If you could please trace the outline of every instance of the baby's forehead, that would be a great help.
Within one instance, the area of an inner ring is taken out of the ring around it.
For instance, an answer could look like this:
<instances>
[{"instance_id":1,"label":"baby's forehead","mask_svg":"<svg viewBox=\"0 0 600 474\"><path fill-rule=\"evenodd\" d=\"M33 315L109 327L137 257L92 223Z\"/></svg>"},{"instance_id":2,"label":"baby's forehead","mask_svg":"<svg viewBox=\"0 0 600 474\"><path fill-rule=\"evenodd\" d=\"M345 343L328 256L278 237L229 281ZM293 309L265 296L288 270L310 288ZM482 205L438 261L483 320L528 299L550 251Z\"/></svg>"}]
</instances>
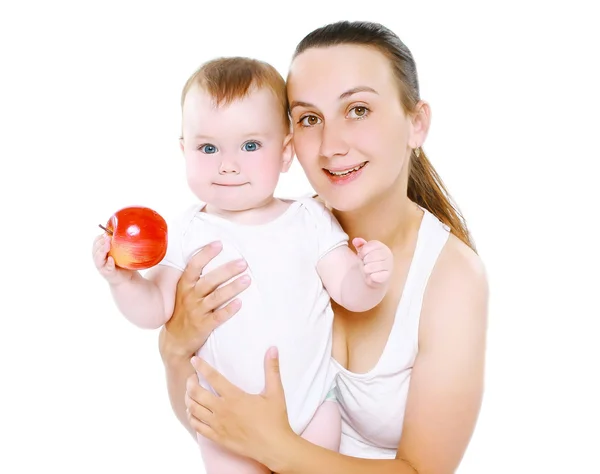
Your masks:
<instances>
[{"instance_id":1,"label":"baby's forehead","mask_svg":"<svg viewBox=\"0 0 600 474\"><path fill-rule=\"evenodd\" d=\"M230 113L216 111L213 113L204 113L200 112L196 114L191 113L183 117L183 126L184 134L191 137L221 141L234 141L245 140L250 138L267 137L273 137L281 133L282 126L277 118L269 118L251 111L248 113L236 113L233 108Z\"/></svg>"},{"instance_id":2,"label":"baby's forehead","mask_svg":"<svg viewBox=\"0 0 600 474\"><path fill-rule=\"evenodd\" d=\"M218 120L222 118L237 123L254 122L259 123L271 121L275 119L279 116L279 112L278 108L264 100L251 98L235 99L227 102L217 103L213 98L206 96L199 97L190 97L189 103L186 99L183 114L183 120L198 119L203 119Z\"/></svg>"},{"instance_id":3,"label":"baby's forehead","mask_svg":"<svg viewBox=\"0 0 600 474\"><path fill-rule=\"evenodd\" d=\"M203 107L217 110L224 108L250 104L254 106L261 104L268 107L280 108L277 96L273 90L265 86L259 87L251 86L247 91L225 90L210 90L198 84L194 84L188 91L185 98L184 105L190 103L197 107Z\"/></svg>"},{"instance_id":4,"label":"baby's forehead","mask_svg":"<svg viewBox=\"0 0 600 474\"><path fill-rule=\"evenodd\" d=\"M243 97L226 99L219 102L213 95L200 88L195 88L190 90L185 100L183 110L183 117L184 126L201 127L205 129L229 129L229 131L240 131L245 134L247 130L256 130L267 131L280 125L282 110L276 98L266 89L262 89L251 91Z\"/></svg>"}]
</instances>

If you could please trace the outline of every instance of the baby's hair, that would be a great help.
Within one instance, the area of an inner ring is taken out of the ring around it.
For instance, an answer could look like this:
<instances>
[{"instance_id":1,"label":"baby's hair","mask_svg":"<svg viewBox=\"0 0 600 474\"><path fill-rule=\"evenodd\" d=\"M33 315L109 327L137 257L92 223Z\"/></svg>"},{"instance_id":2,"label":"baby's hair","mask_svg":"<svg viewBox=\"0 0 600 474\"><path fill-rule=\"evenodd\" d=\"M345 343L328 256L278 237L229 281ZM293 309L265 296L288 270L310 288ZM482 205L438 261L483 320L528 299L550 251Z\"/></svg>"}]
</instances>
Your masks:
<instances>
[{"instance_id":1,"label":"baby's hair","mask_svg":"<svg viewBox=\"0 0 600 474\"><path fill-rule=\"evenodd\" d=\"M209 61L201 65L190 77L185 83L181 97L181 103L182 109L187 94L193 86L199 86L213 98L217 106L230 104L232 102L243 98L254 89L266 88L271 90L280 104L282 120L286 130L290 130L290 119L288 113L288 104L285 81L281 74L271 65L260 60L244 57L221 57Z\"/></svg>"}]
</instances>

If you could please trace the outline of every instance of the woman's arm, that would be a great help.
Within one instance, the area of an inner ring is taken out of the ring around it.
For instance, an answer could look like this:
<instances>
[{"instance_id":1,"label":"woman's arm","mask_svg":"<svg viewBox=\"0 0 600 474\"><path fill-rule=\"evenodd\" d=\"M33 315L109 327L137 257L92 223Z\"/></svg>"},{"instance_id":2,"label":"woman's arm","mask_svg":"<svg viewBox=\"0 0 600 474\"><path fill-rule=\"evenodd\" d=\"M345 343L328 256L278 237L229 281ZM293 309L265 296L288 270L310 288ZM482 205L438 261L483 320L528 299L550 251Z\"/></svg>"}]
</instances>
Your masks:
<instances>
[{"instance_id":1,"label":"woman's arm","mask_svg":"<svg viewBox=\"0 0 600 474\"><path fill-rule=\"evenodd\" d=\"M315 445L298 436L293 443L287 444L287 449L278 456L284 461L273 461L273 467L282 462L281 467L273 471L278 474L303 474L307 473L324 474L421 474L408 461L401 459L367 459L348 456Z\"/></svg>"},{"instance_id":2,"label":"woman's arm","mask_svg":"<svg viewBox=\"0 0 600 474\"><path fill-rule=\"evenodd\" d=\"M185 428L196 438L196 433L188 423L185 404L186 380L196 373L190 363L190 359L203 345L212 331L235 314L241 306L239 299L234 299L222 308L219 307L238 295L249 285L249 281L238 278L218 289L218 287L243 272L246 267L245 262L234 261L221 266L201 277L203 268L220 252L222 247L219 242L205 247L189 261L177 285L173 315L163 327L159 335L159 350L165 368L169 398L175 415Z\"/></svg>"},{"instance_id":3,"label":"woman's arm","mask_svg":"<svg viewBox=\"0 0 600 474\"><path fill-rule=\"evenodd\" d=\"M276 352L270 349L265 358L265 389L261 395L250 395L233 385L201 359L195 357L191 360L195 368L204 376L220 396L214 395L200 386L195 375L189 378L186 399L190 426L200 434L241 455L251 457L278 474L419 474L408 462L400 459L390 460L369 460L346 456L310 443L294 433L289 425Z\"/></svg>"},{"instance_id":4,"label":"woman's arm","mask_svg":"<svg viewBox=\"0 0 600 474\"><path fill-rule=\"evenodd\" d=\"M428 284L422 311L419 333L419 350L412 372L402 436L395 460L357 459L327 450L307 442L292 432L287 421L283 392L275 359L267 357L265 366L267 387L262 395L251 395L239 390L201 360L195 360L194 365L209 381L220 396L216 397L191 380L186 398L191 426L197 431L227 448L255 459L279 474L449 474L455 472L465 451L474 429L482 398L488 294L486 275L478 257L454 238L442 253Z\"/></svg>"},{"instance_id":5,"label":"woman's arm","mask_svg":"<svg viewBox=\"0 0 600 474\"><path fill-rule=\"evenodd\" d=\"M172 355L167 355L169 351L165 346L169 344L167 330L163 328L159 336L159 346L165 369L167 384L168 395L172 409L179 421L187 431L191 434L194 439L198 436L188 421L185 404L186 380L190 377L195 375L195 371L189 362L189 358L179 358Z\"/></svg>"},{"instance_id":6,"label":"woman's arm","mask_svg":"<svg viewBox=\"0 0 600 474\"><path fill-rule=\"evenodd\" d=\"M484 267L478 256L455 237L451 236L450 240L442 253L430 278L424 298L419 331L419 349L412 373L401 442L397 454L411 460L420 474L436 473L454 473L461 461L475 428L483 396L488 304L488 285Z\"/></svg>"}]
</instances>

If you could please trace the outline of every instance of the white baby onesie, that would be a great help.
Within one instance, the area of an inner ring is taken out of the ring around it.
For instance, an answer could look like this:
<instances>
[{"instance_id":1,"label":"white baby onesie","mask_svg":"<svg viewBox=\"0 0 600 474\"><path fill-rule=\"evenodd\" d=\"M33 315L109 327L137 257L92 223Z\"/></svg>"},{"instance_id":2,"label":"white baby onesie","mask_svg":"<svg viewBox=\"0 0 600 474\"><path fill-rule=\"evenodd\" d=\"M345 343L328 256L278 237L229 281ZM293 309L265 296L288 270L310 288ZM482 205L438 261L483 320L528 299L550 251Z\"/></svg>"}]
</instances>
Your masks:
<instances>
[{"instance_id":1,"label":"white baby onesie","mask_svg":"<svg viewBox=\"0 0 600 474\"><path fill-rule=\"evenodd\" d=\"M332 214L320 203L309 197L291 201L288 209L274 221L258 225L239 224L201 211L204 206L203 202L192 207L169 225L169 240L167 254L161 263L183 270L190 258L205 245L216 240L223 242L223 251L203 270L204 274L229 261L244 258L248 264L247 272L251 278L251 285L239 295L243 305L239 312L213 332L198 354L233 383L249 393L260 393L264 387L264 356L269 346L276 345L279 350L281 375L284 388L291 427L299 434L303 431L331 388L336 373L330 362L331 354L333 313L329 297L316 270L317 262L331 250L348 243L348 237ZM201 378L200 383L208 389L208 384Z\"/></svg>"}]
</instances>

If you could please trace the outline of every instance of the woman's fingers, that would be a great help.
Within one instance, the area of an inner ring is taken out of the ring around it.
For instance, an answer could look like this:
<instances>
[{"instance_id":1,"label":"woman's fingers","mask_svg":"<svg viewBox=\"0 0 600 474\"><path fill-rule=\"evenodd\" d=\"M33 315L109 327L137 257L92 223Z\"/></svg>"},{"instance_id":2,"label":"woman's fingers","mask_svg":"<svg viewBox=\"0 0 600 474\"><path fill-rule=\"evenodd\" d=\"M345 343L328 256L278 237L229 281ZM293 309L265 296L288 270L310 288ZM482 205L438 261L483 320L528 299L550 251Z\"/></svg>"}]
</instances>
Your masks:
<instances>
[{"instance_id":1,"label":"woman's fingers","mask_svg":"<svg viewBox=\"0 0 600 474\"><path fill-rule=\"evenodd\" d=\"M233 299L249 286L250 282L250 278L247 274L240 277L221 287L216 289L207 295L204 299L204 306L207 311L214 311L222 308L221 306Z\"/></svg>"},{"instance_id":2,"label":"woman's fingers","mask_svg":"<svg viewBox=\"0 0 600 474\"><path fill-rule=\"evenodd\" d=\"M193 295L189 294L192 299L199 300L205 299L204 310L209 311L215 310L234 298L246 288L250 283L248 275L243 277L230 281L245 271L248 264L242 259L229 262L218 267L201 276L204 267L221 251L222 247L218 241L206 246L190 259L179 281L178 287L193 288ZM219 316L228 316L234 308L230 307Z\"/></svg>"},{"instance_id":3,"label":"woman's fingers","mask_svg":"<svg viewBox=\"0 0 600 474\"><path fill-rule=\"evenodd\" d=\"M193 366L206 380L214 390L218 393L220 397L229 397L239 394L240 390L230 382L226 378L200 357L193 356L191 360ZM193 399L213 412L221 398L217 397L193 382L192 380L188 380L187 391Z\"/></svg>"},{"instance_id":4,"label":"woman's fingers","mask_svg":"<svg viewBox=\"0 0 600 474\"><path fill-rule=\"evenodd\" d=\"M215 256L219 254L222 249L222 244L219 242L214 242L207 245L194 255L187 264L180 278L178 286L192 287L197 283L204 268Z\"/></svg>"},{"instance_id":5,"label":"woman's fingers","mask_svg":"<svg viewBox=\"0 0 600 474\"><path fill-rule=\"evenodd\" d=\"M215 327L223 323L229 319L238 312L241 307L241 299L235 299L222 307L216 310L212 311L212 317L215 324Z\"/></svg>"},{"instance_id":6,"label":"woman's fingers","mask_svg":"<svg viewBox=\"0 0 600 474\"><path fill-rule=\"evenodd\" d=\"M198 297L203 298L215 291L222 285L246 270L248 264L243 260L235 260L224 264L214 269L202 276L195 284L195 292Z\"/></svg>"},{"instance_id":7,"label":"woman's fingers","mask_svg":"<svg viewBox=\"0 0 600 474\"><path fill-rule=\"evenodd\" d=\"M215 431L211 428L211 424L214 420L214 413L201 403L209 404L206 400L215 399L214 395L200 386L198 382L196 373L188 378L186 384L186 393L184 398L186 407L187 418L192 429L201 435L209 439L216 440L215 435Z\"/></svg>"},{"instance_id":8,"label":"woman's fingers","mask_svg":"<svg viewBox=\"0 0 600 474\"><path fill-rule=\"evenodd\" d=\"M188 420L191 427L195 432L208 439L215 442L219 442L219 439L215 432L211 427L188 414Z\"/></svg>"},{"instance_id":9,"label":"woman's fingers","mask_svg":"<svg viewBox=\"0 0 600 474\"><path fill-rule=\"evenodd\" d=\"M206 424L210 426L211 422L213 418L213 413L205 407L201 405L194 400L186 392L185 397L185 403L187 410L188 418L191 422L193 418Z\"/></svg>"},{"instance_id":10,"label":"woman's fingers","mask_svg":"<svg viewBox=\"0 0 600 474\"><path fill-rule=\"evenodd\" d=\"M241 306L241 301L235 298L250 285L250 278L246 275L234 278L246 270L247 266L246 262L242 260L229 262L209 271L202 275L207 264L221 252L222 246L219 241L205 246L192 257L186 266L177 284L175 305L172 318L167 322L167 328L175 337L179 344L184 343L189 346L189 354L193 353L205 343L206 339L214 329L237 313Z\"/></svg>"}]
</instances>

